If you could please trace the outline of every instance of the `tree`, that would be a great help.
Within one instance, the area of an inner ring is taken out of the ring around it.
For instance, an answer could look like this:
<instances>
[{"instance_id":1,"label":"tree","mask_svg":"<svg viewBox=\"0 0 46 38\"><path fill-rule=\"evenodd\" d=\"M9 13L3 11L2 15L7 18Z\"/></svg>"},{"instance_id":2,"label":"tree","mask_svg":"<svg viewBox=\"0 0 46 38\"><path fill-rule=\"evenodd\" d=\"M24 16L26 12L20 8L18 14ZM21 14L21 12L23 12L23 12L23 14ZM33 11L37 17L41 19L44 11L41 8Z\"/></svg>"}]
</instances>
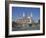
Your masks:
<instances>
[{"instance_id":1,"label":"tree","mask_svg":"<svg viewBox=\"0 0 46 38\"><path fill-rule=\"evenodd\" d=\"M40 18L38 21L39 25L40 23Z\"/></svg>"}]
</instances>

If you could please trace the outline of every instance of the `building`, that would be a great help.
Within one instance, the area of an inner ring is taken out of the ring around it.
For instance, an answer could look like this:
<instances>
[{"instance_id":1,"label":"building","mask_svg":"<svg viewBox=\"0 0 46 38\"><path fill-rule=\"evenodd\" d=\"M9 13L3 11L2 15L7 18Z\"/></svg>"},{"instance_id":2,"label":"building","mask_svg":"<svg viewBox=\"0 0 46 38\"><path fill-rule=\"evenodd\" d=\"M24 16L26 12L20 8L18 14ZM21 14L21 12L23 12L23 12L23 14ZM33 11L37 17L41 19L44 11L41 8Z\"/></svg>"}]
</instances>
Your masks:
<instances>
[{"instance_id":1,"label":"building","mask_svg":"<svg viewBox=\"0 0 46 38\"><path fill-rule=\"evenodd\" d=\"M17 18L16 23L21 25L22 24L32 24L32 20L33 22L32 18L32 14L31 12L31 16L27 16L27 18L23 12L23 18L18 19Z\"/></svg>"}]
</instances>

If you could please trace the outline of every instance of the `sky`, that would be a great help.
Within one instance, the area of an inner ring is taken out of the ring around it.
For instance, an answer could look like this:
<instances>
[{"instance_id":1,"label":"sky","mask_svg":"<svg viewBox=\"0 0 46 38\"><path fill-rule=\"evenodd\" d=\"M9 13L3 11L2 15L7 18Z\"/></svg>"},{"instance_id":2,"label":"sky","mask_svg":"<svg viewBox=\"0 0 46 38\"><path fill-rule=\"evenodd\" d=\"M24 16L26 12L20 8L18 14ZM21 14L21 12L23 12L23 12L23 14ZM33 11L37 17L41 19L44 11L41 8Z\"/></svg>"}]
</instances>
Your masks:
<instances>
[{"instance_id":1,"label":"sky","mask_svg":"<svg viewBox=\"0 0 46 38\"><path fill-rule=\"evenodd\" d=\"M23 16L23 12L25 15L26 16L31 16L31 12L32 14L32 18L34 21L38 21L39 18L40 20L40 8L37 8L33 7L35 8L29 7L12 7L12 20L14 21L19 18L22 18Z\"/></svg>"}]
</instances>

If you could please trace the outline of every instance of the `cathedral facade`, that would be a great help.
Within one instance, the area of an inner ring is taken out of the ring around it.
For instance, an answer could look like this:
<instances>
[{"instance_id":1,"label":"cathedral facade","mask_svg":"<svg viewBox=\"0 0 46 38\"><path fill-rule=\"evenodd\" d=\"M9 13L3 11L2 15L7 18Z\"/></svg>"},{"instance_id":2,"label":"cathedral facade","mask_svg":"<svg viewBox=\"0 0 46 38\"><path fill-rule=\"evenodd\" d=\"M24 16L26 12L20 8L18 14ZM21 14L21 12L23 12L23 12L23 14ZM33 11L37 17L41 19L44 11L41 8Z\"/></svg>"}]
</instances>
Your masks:
<instances>
[{"instance_id":1,"label":"cathedral facade","mask_svg":"<svg viewBox=\"0 0 46 38\"><path fill-rule=\"evenodd\" d=\"M26 18L25 14L23 14L23 18L17 19L16 22L18 25L23 25L28 24L32 24L32 20L33 22L32 18L32 14L31 12L31 16L27 16Z\"/></svg>"}]
</instances>

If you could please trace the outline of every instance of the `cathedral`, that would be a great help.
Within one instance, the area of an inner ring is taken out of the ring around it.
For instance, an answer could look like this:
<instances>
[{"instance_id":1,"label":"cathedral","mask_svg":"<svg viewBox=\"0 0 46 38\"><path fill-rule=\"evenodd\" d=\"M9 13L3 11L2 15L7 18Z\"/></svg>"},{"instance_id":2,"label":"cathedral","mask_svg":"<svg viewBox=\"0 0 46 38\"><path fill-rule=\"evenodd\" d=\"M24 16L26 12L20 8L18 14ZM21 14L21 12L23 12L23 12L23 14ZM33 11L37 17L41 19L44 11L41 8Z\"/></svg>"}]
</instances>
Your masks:
<instances>
[{"instance_id":1,"label":"cathedral","mask_svg":"<svg viewBox=\"0 0 46 38\"><path fill-rule=\"evenodd\" d=\"M24 13L23 14L23 18L17 19L16 21L17 25L21 25L24 26L28 24L32 24L33 23L32 14L31 12L31 15L26 17Z\"/></svg>"}]
</instances>

